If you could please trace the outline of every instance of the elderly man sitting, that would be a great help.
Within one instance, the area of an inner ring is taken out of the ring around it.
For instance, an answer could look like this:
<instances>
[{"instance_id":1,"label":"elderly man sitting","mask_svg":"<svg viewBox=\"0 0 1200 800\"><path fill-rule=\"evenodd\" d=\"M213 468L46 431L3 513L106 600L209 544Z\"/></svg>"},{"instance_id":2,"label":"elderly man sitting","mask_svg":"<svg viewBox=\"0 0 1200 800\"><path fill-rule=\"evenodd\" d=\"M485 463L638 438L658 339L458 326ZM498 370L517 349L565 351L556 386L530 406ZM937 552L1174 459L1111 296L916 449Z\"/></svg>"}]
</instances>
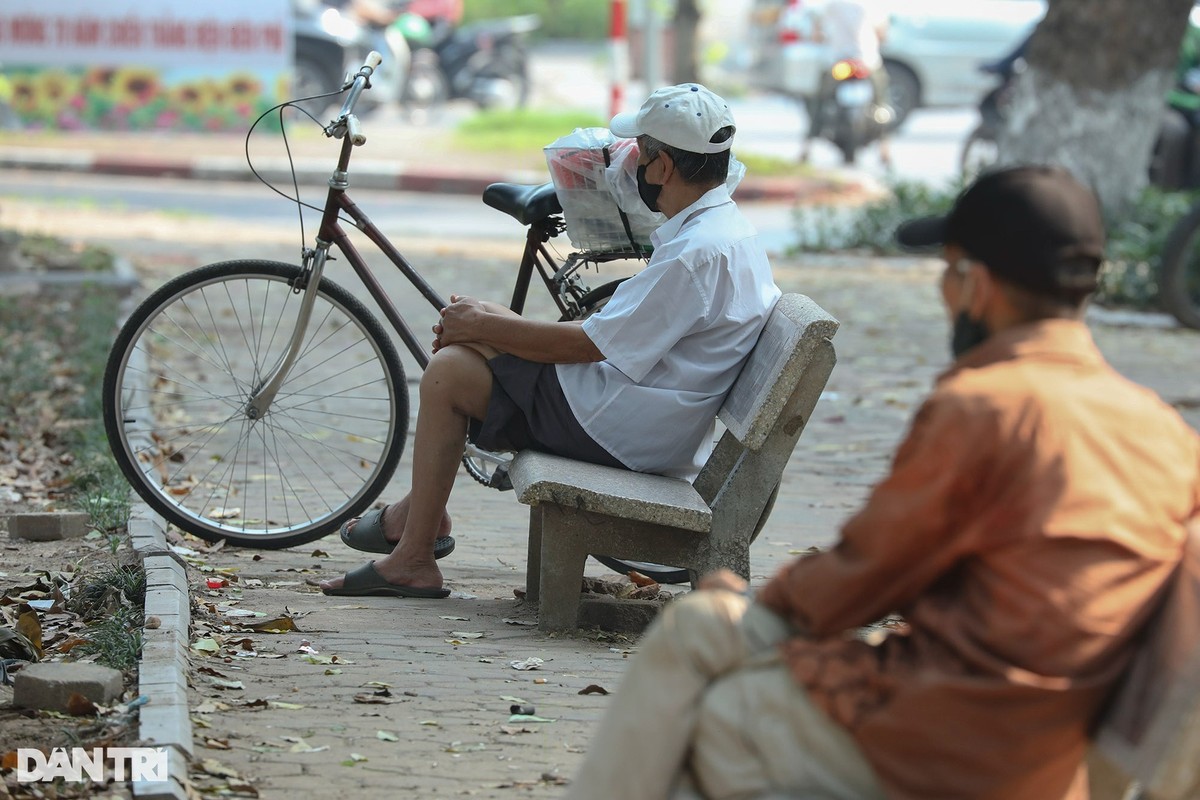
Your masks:
<instances>
[{"instance_id":1,"label":"elderly man sitting","mask_svg":"<svg viewBox=\"0 0 1200 800\"><path fill-rule=\"evenodd\" d=\"M431 360L422 377L410 493L397 504L344 526L341 537L351 548L388 555L321 585L326 594L445 598L449 594L435 560L454 548L446 506L467 438L487 450L536 449L581 460L682 477L694 476L711 451L715 417L780 295L762 245L725 188L735 127L728 106L720 97L696 83L658 89L636 114L618 115L610 125L616 136L638 137L638 192L647 206L669 218L652 236L654 253L643 270L620 285L602 311L582 322L543 322L522 318L500 305L458 296L442 311Z\"/></svg>"}]
</instances>

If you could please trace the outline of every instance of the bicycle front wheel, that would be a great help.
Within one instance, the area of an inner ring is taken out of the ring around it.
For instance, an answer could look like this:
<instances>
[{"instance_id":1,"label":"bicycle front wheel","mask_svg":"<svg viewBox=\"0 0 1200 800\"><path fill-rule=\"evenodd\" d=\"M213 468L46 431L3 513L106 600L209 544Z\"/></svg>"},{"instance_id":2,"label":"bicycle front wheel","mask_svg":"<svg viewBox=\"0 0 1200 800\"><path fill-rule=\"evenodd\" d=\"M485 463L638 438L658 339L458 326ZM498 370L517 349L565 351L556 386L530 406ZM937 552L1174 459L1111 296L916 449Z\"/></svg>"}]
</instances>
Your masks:
<instances>
[{"instance_id":1,"label":"bicycle front wheel","mask_svg":"<svg viewBox=\"0 0 1200 800\"><path fill-rule=\"evenodd\" d=\"M1159 297L1161 305L1185 326L1200 329L1200 205L1197 205L1173 227L1164 246L1159 274Z\"/></svg>"},{"instance_id":2,"label":"bicycle front wheel","mask_svg":"<svg viewBox=\"0 0 1200 800\"><path fill-rule=\"evenodd\" d=\"M390 338L364 305L338 285L323 279L297 357L269 408L263 414L251 414L249 402L284 358L291 340L303 294L293 288L302 272L297 266L267 261L229 261L200 268L168 282L141 304L122 328L107 362L103 390L103 414L110 446L121 469L139 495L171 523L206 540L269 549L293 546L320 538L365 509L384 489L402 453L408 426L408 395L403 369Z\"/></svg>"}]
</instances>

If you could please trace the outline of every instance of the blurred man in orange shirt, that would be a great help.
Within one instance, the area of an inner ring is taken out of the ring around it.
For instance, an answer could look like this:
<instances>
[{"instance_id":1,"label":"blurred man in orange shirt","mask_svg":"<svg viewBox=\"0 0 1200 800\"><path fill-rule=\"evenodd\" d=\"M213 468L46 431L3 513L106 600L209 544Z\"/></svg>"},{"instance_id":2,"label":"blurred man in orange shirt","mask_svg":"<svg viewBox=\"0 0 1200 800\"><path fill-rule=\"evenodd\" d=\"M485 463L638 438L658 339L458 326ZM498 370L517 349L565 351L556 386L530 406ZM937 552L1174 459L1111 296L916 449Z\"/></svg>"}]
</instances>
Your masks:
<instances>
[{"instance_id":1,"label":"blurred man in orange shirt","mask_svg":"<svg viewBox=\"0 0 1200 800\"><path fill-rule=\"evenodd\" d=\"M919 410L887 476L843 528L837 546L786 565L751 601L743 580L728 572L707 576L699 590L669 606L646 637L568 795L573 798L663 798L684 787L706 798L798 796L868 799L1084 800L1089 795L1084 760L1090 725L1135 651L1136 638L1182 559L1188 530L1200 536L1200 436L1153 393L1117 375L1098 352L1081 317L1103 257L1104 233L1095 197L1061 169L1023 166L983 176L961 195L949 215L903 225L898 236L905 245L940 245L947 265L940 288L953 325L954 363ZM861 629L893 613L903 622L863 635Z\"/></svg>"}]
</instances>

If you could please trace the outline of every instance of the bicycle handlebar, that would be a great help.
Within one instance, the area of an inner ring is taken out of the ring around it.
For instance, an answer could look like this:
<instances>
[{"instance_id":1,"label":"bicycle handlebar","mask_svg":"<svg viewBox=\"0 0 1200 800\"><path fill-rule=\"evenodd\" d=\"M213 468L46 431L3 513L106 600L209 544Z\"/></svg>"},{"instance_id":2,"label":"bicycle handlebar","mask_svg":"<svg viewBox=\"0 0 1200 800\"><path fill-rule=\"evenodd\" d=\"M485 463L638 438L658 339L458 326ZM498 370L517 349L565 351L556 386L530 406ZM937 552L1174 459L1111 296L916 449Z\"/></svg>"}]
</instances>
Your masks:
<instances>
[{"instance_id":1,"label":"bicycle handlebar","mask_svg":"<svg viewBox=\"0 0 1200 800\"><path fill-rule=\"evenodd\" d=\"M362 130L361 123L354 113L354 109L363 90L369 87L369 78L382 62L382 57L379 52L372 50L367 55L363 64L351 79L349 92L338 115L325 129L326 135L336 138L349 135L352 145L359 146L365 143L366 137Z\"/></svg>"}]
</instances>

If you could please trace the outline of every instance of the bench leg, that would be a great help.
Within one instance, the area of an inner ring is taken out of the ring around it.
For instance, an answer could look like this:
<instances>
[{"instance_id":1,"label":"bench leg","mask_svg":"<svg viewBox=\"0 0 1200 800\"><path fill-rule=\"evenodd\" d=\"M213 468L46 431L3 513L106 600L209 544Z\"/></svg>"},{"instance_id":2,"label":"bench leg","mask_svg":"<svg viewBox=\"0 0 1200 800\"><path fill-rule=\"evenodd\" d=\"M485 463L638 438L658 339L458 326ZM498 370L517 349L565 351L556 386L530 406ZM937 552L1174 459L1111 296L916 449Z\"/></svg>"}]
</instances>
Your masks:
<instances>
[{"instance_id":1,"label":"bench leg","mask_svg":"<svg viewBox=\"0 0 1200 800\"><path fill-rule=\"evenodd\" d=\"M570 522L562 508L543 506L540 567L539 588L539 629L543 631L571 630L577 627L584 568L588 553L587 548L570 530Z\"/></svg>"},{"instance_id":2,"label":"bench leg","mask_svg":"<svg viewBox=\"0 0 1200 800\"><path fill-rule=\"evenodd\" d=\"M536 602L539 598L540 585L542 534L542 524L543 506L532 506L530 510L529 529L527 553L526 600Z\"/></svg>"},{"instance_id":3,"label":"bench leg","mask_svg":"<svg viewBox=\"0 0 1200 800\"><path fill-rule=\"evenodd\" d=\"M688 569L690 579L693 589L700 577L722 568L729 569L748 582L750 578L749 547L745 541L734 546L728 543L721 547L716 547L710 541L698 545L694 558Z\"/></svg>"}]
</instances>

